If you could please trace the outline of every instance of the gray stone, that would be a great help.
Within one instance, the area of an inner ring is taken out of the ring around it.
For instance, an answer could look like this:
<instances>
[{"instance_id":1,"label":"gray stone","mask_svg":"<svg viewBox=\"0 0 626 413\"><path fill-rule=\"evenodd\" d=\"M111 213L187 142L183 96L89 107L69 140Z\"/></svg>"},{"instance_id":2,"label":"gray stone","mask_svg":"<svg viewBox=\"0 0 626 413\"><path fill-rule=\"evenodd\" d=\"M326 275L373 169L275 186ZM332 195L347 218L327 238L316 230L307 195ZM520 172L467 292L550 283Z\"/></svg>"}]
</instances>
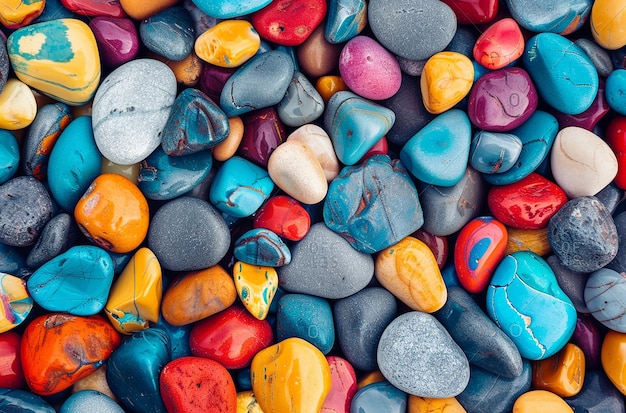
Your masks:
<instances>
[{"instance_id":1,"label":"gray stone","mask_svg":"<svg viewBox=\"0 0 626 413\"><path fill-rule=\"evenodd\" d=\"M147 238L149 248L154 252L163 268L174 271L188 271L204 269L217 264L226 254L229 248L231 239L230 233L225 221L217 210L209 203L201 199L184 196L170 201L159 208L152 219Z\"/></svg>"},{"instance_id":2,"label":"gray stone","mask_svg":"<svg viewBox=\"0 0 626 413\"><path fill-rule=\"evenodd\" d=\"M604 204L612 215L622 200L624 196L624 190L620 188L613 182L604 188L599 192L594 195L598 200Z\"/></svg>"},{"instance_id":3,"label":"gray stone","mask_svg":"<svg viewBox=\"0 0 626 413\"><path fill-rule=\"evenodd\" d=\"M376 352L379 340L385 328L396 317L397 309L397 303L395 298L388 290L378 287L368 287L350 296L335 302L333 311L338 342L345 357L356 369L371 371L378 368L376 357Z\"/></svg>"},{"instance_id":4,"label":"gray stone","mask_svg":"<svg viewBox=\"0 0 626 413\"><path fill-rule=\"evenodd\" d=\"M144 159L160 145L162 132L167 120L177 93L177 81L171 69L162 62L152 59L137 59L124 64L116 69L104 79L95 94L92 110L92 121L95 141L98 148L105 157L115 163L125 165L134 164Z\"/></svg>"},{"instance_id":5,"label":"gray stone","mask_svg":"<svg viewBox=\"0 0 626 413\"><path fill-rule=\"evenodd\" d=\"M292 259L290 264L278 268L279 282L281 287L290 292L304 293L330 299L338 299L347 297L365 288L372 279L374 272L374 262L371 255L357 251L340 235L332 231L323 222L312 225L306 236L292 247Z\"/></svg>"},{"instance_id":6,"label":"gray stone","mask_svg":"<svg viewBox=\"0 0 626 413\"><path fill-rule=\"evenodd\" d=\"M8 54L6 38L5 36L0 36L0 92L3 90L7 82L10 69L10 62Z\"/></svg>"},{"instance_id":7,"label":"gray stone","mask_svg":"<svg viewBox=\"0 0 626 413\"><path fill-rule=\"evenodd\" d=\"M575 413L625 413L626 409L623 396L615 386L611 382L603 371L587 371L582 389L577 395L569 398L565 398L566 403L573 408Z\"/></svg>"},{"instance_id":8,"label":"gray stone","mask_svg":"<svg viewBox=\"0 0 626 413\"><path fill-rule=\"evenodd\" d=\"M316 120L323 114L325 105L323 99L308 79L301 72L295 72L284 97L277 106L277 112L280 119L285 125L292 127L298 127Z\"/></svg>"},{"instance_id":9,"label":"gray stone","mask_svg":"<svg viewBox=\"0 0 626 413\"><path fill-rule=\"evenodd\" d=\"M591 39L581 38L574 41L574 43L580 47L587 55L590 59L601 77L606 78L613 70L613 66L611 58L608 52Z\"/></svg>"},{"instance_id":10,"label":"gray stone","mask_svg":"<svg viewBox=\"0 0 626 413\"><path fill-rule=\"evenodd\" d=\"M573 271L563 266L555 255L552 255L546 259L546 261L553 271L559 285L563 291L571 300L577 312L582 313L588 313L590 312L586 305L584 298L584 289L589 275L585 272L579 272Z\"/></svg>"},{"instance_id":11,"label":"gray stone","mask_svg":"<svg viewBox=\"0 0 626 413\"><path fill-rule=\"evenodd\" d=\"M35 245L33 247L27 257L26 262L29 267L34 269L39 267L48 261L67 250L72 246L78 235L78 228L75 224L73 217L71 215L62 212L55 216L47 223Z\"/></svg>"},{"instance_id":12,"label":"gray stone","mask_svg":"<svg viewBox=\"0 0 626 413\"><path fill-rule=\"evenodd\" d=\"M626 214L624 211L624 207L626 206L626 202L621 202L618 208L619 212L614 216L614 223L616 227L618 235L618 253L615 257L606 267L614 270L618 272L626 272Z\"/></svg>"},{"instance_id":13,"label":"gray stone","mask_svg":"<svg viewBox=\"0 0 626 413\"><path fill-rule=\"evenodd\" d=\"M385 378L395 387L409 394L421 397L438 398L444 398L456 396L464 390L470 380L470 369L468 361L461 348L457 345L443 326L430 314L414 311L403 314L394 319L384 331L380 339L377 351L377 359L380 371Z\"/></svg>"},{"instance_id":14,"label":"gray stone","mask_svg":"<svg viewBox=\"0 0 626 413\"><path fill-rule=\"evenodd\" d=\"M626 333L626 279L623 274L607 268L602 268L591 273L587 281L584 292L584 299L589 311L595 319L608 328L621 333Z\"/></svg>"}]
</instances>

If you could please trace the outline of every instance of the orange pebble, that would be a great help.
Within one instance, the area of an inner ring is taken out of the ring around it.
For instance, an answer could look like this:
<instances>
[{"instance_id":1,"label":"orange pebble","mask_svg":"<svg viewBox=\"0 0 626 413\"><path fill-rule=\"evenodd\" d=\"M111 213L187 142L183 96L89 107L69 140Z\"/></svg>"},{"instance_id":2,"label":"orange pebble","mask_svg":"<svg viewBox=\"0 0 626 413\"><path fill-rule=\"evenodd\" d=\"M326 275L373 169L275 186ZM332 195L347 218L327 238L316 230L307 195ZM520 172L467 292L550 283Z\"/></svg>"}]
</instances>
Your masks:
<instances>
[{"instance_id":1,"label":"orange pebble","mask_svg":"<svg viewBox=\"0 0 626 413\"><path fill-rule=\"evenodd\" d=\"M562 413L572 413L573 409L560 397L553 393L543 390L534 390L522 394L515 402L513 408L513 413L535 413L539 412Z\"/></svg>"},{"instance_id":2,"label":"orange pebble","mask_svg":"<svg viewBox=\"0 0 626 413\"><path fill-rule=\"evenodd\" d=\"M385 378L379 370L376 370L369 373L362 377L360 381L358 381L357 386L358 390L370 384L384 381L386 380Z\"/></svg>"},{"instance_id":3,"label":"orange pebble","mask_svg":"<svg viewBox=\"0 0 626 413\"><path fill-rule=\"evenodd\" d=\"M583 385L585 374L585 358L582 349L574 344L568 343L563 349L553 356L533 363L533 374L532 383L534 388L544 390L550 391L562 397L570 397L578 394L581 390Z\"/></svg>"},{"instance_id":4,"label":"orange pebble","mask_svg":"<svg viewBox=\"0 0 626 413\"><path fill-rule=\"evenodd\" d=\"M603 342L601 352L601 361L604 371L610 380L621 393L626 395L626 333L622 333L611 330L606 334Z\"/></svg>"},{"instance_id":5,"label":"orange pebble","mask_svg":"<svg viewBox=\"0 0 626 413\"><path fill-rule=\"evenodd\" d=\"M326 105L334 93L341 91L345 91L348 90L348 87L340 76L330 75L326 76L323 76L318 79L315 85L316 89L323 99Z\"/></svg>"},{"instance_id":6,"label":"orange pebble","mask_svg":"<svg viewBox=\"0 0 626 413\"><path fill-rule=\"evenodd\" d=\"M144 0L119 0L119 2L126 13L135 20L142 20L150 16L177 4L179 0L152 0L148 1Z\"/></svg>"},{"instance_id":7,"label":"orange pebble","mask_svg":"<svg viewBox=\"0 0 626 413\"><path fill-rule=\"evenodd\" d=\"M123 176L115 174L102 174L95 179L75 207L74 214L77 223L84 234L97 245L109 251L123 253L132 251L142 243L147 234L149 222L149 213L147 201L135 184Z\"/></svg>"},{"instance_id":8,"label":"orange pebble","mask_svg":"<svg viewBox=\"0 0 626 413\"><path fill-rule=\"evenodd\" d=\"M407 409L407 413L467 413L464 408L454 397L438 399L436 398L428 398L409 395Z\"/></svg>"},{"instance_id":9,"label":"orange pebble","mask_svg":"<svg viewBox=\"0 0 626 413\"><path fill-rule=\"evenodd\" d=\"M238 116L236 116L228 119L230 129L229 130L229 134L226 139L216 146L212 148L213 158L218 161L225 161L233 156L236 152L242 140L244 132L244 125L242 119Z\"/></svg>"},{"instance_id":10,"label":"orange pebble","mask_svg":"<svg viewBox=\"0 0 626 413\"><path fill-rule=\"evenodd\" d=\"M196 85L199 79L202 69L203 62L196 54L193 50L187 57L179 61L173 61L155 53L149 53L149 57L160 61L166 64L173 72L178 83L186 87L192 87Z\"/></svg>"},{"instance_id":11,"label":"orange pebble","mask_svg":"<svg viewBox=\"0 0 626 413\"><path fill-rule=\"evenodd\" d=\"M507 227L508 239L504 255L507 255L517 251L531 251L541 256L549 255L551 251L547 236L547 228L539 229L518 229Z\"/></svg>"}]
</instances>

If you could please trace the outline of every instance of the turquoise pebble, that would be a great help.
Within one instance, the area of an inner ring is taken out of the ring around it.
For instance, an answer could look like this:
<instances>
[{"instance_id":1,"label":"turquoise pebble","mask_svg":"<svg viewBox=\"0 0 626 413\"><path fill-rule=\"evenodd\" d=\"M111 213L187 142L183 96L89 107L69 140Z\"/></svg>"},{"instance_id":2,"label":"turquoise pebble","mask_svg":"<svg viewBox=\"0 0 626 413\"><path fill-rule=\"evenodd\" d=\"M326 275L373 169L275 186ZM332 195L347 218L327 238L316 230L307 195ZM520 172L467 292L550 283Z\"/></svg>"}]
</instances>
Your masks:
<instances>
[{"instance_id":1,"label":"turquoise pebble","mask_svg":"<svg viewBox=\"0 0 626 413\"><path fill-rule=\"evenodd\" d=\"M588 19L593 2L593 0L507 0L508 9L512 16L519 25L533 32L571 33L581 28Z\"/></svg>"},{"instance_id":2,"label":"turquoise pebble","mask_svg":"<svg viewBox=\"0 0 626 413\"><path fill-rule=\"evenodd\" d=\"M190 14L183 6L174 6L159 12L143 20L139 26L139 33L141 41L146 48L155 53L168 59L179 61L183 59L189 55L193 49L195 40L195 33L194 24Z\"/></svg>"},{"instance_id":3,"label":"turquoise pebble","mask_svg":"<svg viewBox=\"0 0 626 413\"><path fill-rule=\"evenodd\" d=\"M605 90L605 94L609 107L622 115L626 115L626 69L618 69L611 72L611 73L606 80Z\"/></svg>"},{"instance_id":4,"label":"turquoise pebble","mask_svg":"<svg viewBox=\"0 0 626 413\"><path fill-rule=\"evenodd\" d=\"M220 19L228 19L245 15L252 13L268 5L272 0L193 0L193 3L201 10L210 16Z\"/></svg>"},{"instance_id":5,"label":"turquoise pebble","mask_svg":"<svg viewBox=\"0 0 626 413\"><path fill-rule=\"evenodd\" d=\"M48 181L51 194L64 211L72 214L76 204L95 178L99 176L101 171L102 156L97 147L94 139L91 116L82 116L73 120L62 132L53 148L48 161Z\"/></svg>"},{"instance_id":6,"label":"turquoise pebble","mask_svg":"<svg viewBox=\"0 0 626 413\"><path fill-rule=\"evenodd\" d=\"M591 106L597 94L599 85L599 79L597 71L591 60L581 48L565 37L554 33L540 33L528 40L523 57L523 62L541 97L551 106L557 110L566 114L575 115L582 113Z\"/></svg>"},{"instance_id":7,"label":"turquoise pebble","mask_svg":"<svg viewBox=\"0 0 626 413\"><path fill-rule=\"evenodd\" d=\"M312 344L325 354L329 353L333 346L335 341L335 332L333 320L333 316L329 302L324 298L303 294L286 294L280 298L277 315L276 338L278 342L290 337L298 337L307 341Z\"/></svg>"},{"instance_id":8,"label":"turquoise pebble","mask_svg":"<svg viewBox=\"0 0 626 413\"><path fill-rule=\"evenodd\" d=\"M252 265L277 267L291 263L291 253L289 249L278 235L269 229L262 228L258 228L247 231L234 243L234 255L236 259Z\"/></svg>"},{"instance_id":9,"label":"turquoise pebble","mask_svg":"<svg viewBox=\"0 0 626 413\"><path fill-rule=\"evenodd\" d=\"M22 254L18 248L1 243L0 244L0 273L5 273L14 275L18 275L21 269L26 269L26 262L25 258Z\"/></svg>"},{"instance_id":10,"label":"turquoise pebble","mask_svg":"<svg viewBox=\"0 0 626 413\"><path fill-rule=\"evenodd\" d=\"M324 34L327 41L333 44L337 44L346 42L359 34L365 28L367 17L367 9L365 0L329 0L328 7L327 16Z\"/></svg>"},{"instance_id":11,"label":"turquoise pebble","mask_svg":"<svg viewBox=\"0 0 626 413\"><path fill-rule=\"evenodd\" d=\"M170 347L170 354L172 360L183 357L192 355L189 341L189 337L192 326L191 324L180 326L176 326L169 324L161 315L156 323L153 327L164 331L168 336ZM166 289L167 285L164 285L164 289Z\"/></svg>"},{"instance_id":12,"label":"turquoise pebble","mask_svg":"<svg viewBox=\"0 0 626 413\"><path fill-rule=\"evenodd\" d=\"M474 70L474 82L476 81L485 74L486 74L492 71L474 60L472 60L472 62Z\"/></svg>"},{"instance_id":13,"label":"turquoise pebble","mask_svg":"<svg viewBox=\"0 0 626 413\"><path fill-rule=\"evenodd\" d=\"M256 212L269 197L274 188L274 184L267 171L247 160L238 156L234 156L226 161L219 169L212 183L209 194L210 201L219 210L233 217L241 218L249 216Z\"/></svg>"},{"instance_id":14,"label":"turquoise pebble","mask_svg":"<svg viewBox=\"0 0 626 413\"><path fill-rule=\"evenodd\" d=\"M471 145L469 161L472 167L480 172L489 174L505 172L511 168L517 160L523 147L520 139L514 135L506 133L502 133L483 131L478 131L472 140Z\"/></svg>"},{"instance_id":15,"label":"turquoise pebble","mask_svg":"<svg viewBox=\"0 0 626 413\"><path fill-rule=\"evenodd\" d=\"M389 382L383 381L370 384L359 389L354 396L351 402L350 408L350 412L367 413L378 413L382 412L389 413L405 413L407 406L407 394L391 385Z\"/></svg>"},{"instance_id":16,"label":"turquoise pebble","mask_svg":"<svg viewBox=\"0 0 626 413\"><path fill-rule=\"evenodd\" d=\"M28 413L55 413L56 411L51 405L39 396L27 391L18 389L0 388L0 407L3 412Z\"/></svg>"},{"instance_id":17,"label":"turquoise pebble","mask_svg":"<svg viewBox=\"0 0 626 413\"><path fill-rule=\"evenodd\" d=\"M19 146L17 140L13 134L6 130L0 130L0 184L4 183L14 176L18 169L20 158Z\"/></svg>"},{"instance_id":18,"label":"turquoise pebble","mask_svg":"<svg viewBox=\"0 0 626 413\"><path fill-rule=\"evenodd\" d=\"M471 141L471 126L470 121L466 113L458 109L451 109L439 115L413 136L403 147L400 153L400 158L411 174L424 183L440 186L453 186L461 180L467 168Z\"/></svg>"},{"instance_id":19,"label":"turquoise pebble","mask_svg":"<svg viewBox=\"0 0 626 413\"><path fill-rule=\"evenodd\" d=\"M113 279L113 263L108 253L99 247L91 246L74 246L67 251L44 264L31 275L27 282L27 288L36 303L48 311L66 312L75 315L83 316L96 314L102 310L106 304Z\"/></svg>"},{"instance_id":20,"label":"turquoise pebble","mask_svg":"<svg viewBox=\"0 0 626 413\"><path fill-rule=\"evenodd\" d=\"M277 112L280 119L285 125L293 127L298 127L316 120L323 114L324 108L324 102L322 98L310 81L301 72L295 72L292 80L286 92L285 96L277 106Z\"/></svg>"},{"instance_id":21,"label":"turquoise pebble","mask_svg":"<svg viewBox=\"0 0 626 413\"><path fill-rule=\"evenodd\" d=\"M95 390L83 390L75 393L68 397L63 403L60 408L59 413L83 413L89 411L101 413L124 413L124 410L113 400L105 394Z\"/></svg>"},{"instance_id":22,"label":"turquoise pebble","mask_svg":"<svg viewBox=\"0 0 626 413\"><path fill-rule=\"evenodd\" d=\"M519 251L506 256L496 268L487 291L487 312L494 322L508 335L518 348L522 357L531 360L540 360L552 356L564 346L573 334L576 324L577 315L574 305L559 286L554 273L546 262L537 254L527 251Z\"/></svg>"}]
</instances>

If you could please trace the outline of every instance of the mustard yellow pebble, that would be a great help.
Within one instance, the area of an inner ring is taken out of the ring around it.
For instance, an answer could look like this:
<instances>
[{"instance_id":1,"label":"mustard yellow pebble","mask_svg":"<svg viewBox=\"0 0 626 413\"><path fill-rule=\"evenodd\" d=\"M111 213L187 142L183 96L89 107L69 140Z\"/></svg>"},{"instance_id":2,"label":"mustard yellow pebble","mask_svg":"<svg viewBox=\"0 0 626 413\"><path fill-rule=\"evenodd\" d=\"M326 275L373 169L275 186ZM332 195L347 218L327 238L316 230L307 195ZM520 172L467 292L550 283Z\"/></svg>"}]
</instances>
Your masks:
<instances>
[{"instance_id":1,"label":"mustard yellow pebble","mask_svg":"<svg viewBox=\"0 0 626 413\"><path fill-rule=\"evenodd\" d=\"M437 53L428 59L425 65L421 76L420 85L424 106L430 113L439 114L451 108L462 100L469 92L473 84L474 74L474 68L470 59L464 55L456 52L446 52Z\"/></svg>"},{"instance_id":2,"label":"mustard yellow pebble","mask_svg":"<svg viewBox=\"0 0 626 413\"><path fill-rule=\"evenodd\" d=\"M22 129L30 125L33 121L37 112L37 104L33 93L27 85L16 79L9 79L6 84L0 95L0 128L8 130L17 130Z\"/></svg>"},{"instance_id":3,"label":"mustard yellow pebble","mask_svg":"<svg viewBox=\"0 0 626 413\"><path fill-rule=\"evenodd\" d=\"M254 28L248 21L242 20L226 20L217 24L200 35L196 40L194 48L198 57L206 62L220 67L231 68L240 66L252 57L259 50L260 44L260 37Z\"/></svg>"},{"instance_id":4,"label":"mustard yellow pebble","mask_svg":"<svg viewBox=\"0 0 626 413\"><path fill-rule=\"evenodd\" d=\"M257 400L252 391L242 391L237 393L236 413L264 413L259 405Z\"/></svg>"},{"instance_id":5,"label":"mustard yellow pebble","mask_svg":"<svg viewBox=\"0 0 626 413\"><path fill-rule=\"evenodd\" d=\"M515 402L513 408L513 413L535 413L539 412L562 413L570 413L574 411L562 398L551 392L543 390L532 390L521 395Z\"/></svg>"},{"instance_id":6,"label":"mustard yellow pebble","mask_svg":"<svg viewBox=\"0 0 626 413\"><path fill-rule=\"evenodd\" d=\"M618 49L626 45L626 1L622 0L596 0L592 7L590 19L591 32L594 39L599 45L607 49L612 50Z\"/></svg>"},{"instance_id":7,"label":"mustard yellow pebble","mask_svg":"<svg viewBox=\"0 0 626 413\"><path fill-rule=\"evenodd\" d=\"M407 409L407 413L466 413L466 411L460 403L454 397L446 398L428 398L409 395Z\"/></svg>"}]
</instances>

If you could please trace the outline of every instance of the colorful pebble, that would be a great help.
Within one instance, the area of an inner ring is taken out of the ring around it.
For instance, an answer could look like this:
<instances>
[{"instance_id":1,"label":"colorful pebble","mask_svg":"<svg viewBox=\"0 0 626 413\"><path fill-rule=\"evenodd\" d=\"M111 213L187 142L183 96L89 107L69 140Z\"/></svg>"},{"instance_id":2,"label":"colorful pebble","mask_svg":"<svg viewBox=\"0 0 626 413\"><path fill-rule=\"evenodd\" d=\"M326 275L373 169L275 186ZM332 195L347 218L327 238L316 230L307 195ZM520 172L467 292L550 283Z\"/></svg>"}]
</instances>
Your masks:
<instances>
[{"instance_id":1,"label":"colorful pebble","mask_svg":"<svg viewBox=\"0 0 626 413\"><path fill-rule=\"evenodd\" d=\"M185 58L193 50L195 37L193 22L189 13L184 7L177 6L166 9L150 16L142 21L139 26L139 36L144 46L151 51L162 56L175 61L179 61Z\"/></svg>"},{"instance_id":2,"label":"colorful pebble","mask_svg":"<svg viewBox=\"0 0 626 413\"><path fill-rule=\"evenodd\" d=\"M242 157L266 169L270 156L276 148L284 142L287 136L284 125L280 119L277 108L273 106L245 113L241 118L243 122L243 136L236 152Z\"/></svg>"},{"instance_id":3,"label":"colorful pebble","mask_svg":"<svg viewBox=\"0 0 626 413\"><path fill-rule=\"evenodd\" d=\"M7 130L17 130L25 128L31 124L35 119L37 111L37 106L35 98L31 90L28 85L19 80L11 78L7 82L0 94L0 128Z\"/></svg>"},{"instance_id":4,"label":"colorful pebble","mask_svg":"<svg viewBox=\"0 0 626 413\"><path fill-rule=\"evenodd\" d=\"M365 29L367 22L367 3L363 0L332 0L328 2L328 8L324 32L325 37L330 43L337 44L343 43L355 37Z\"/></svg>"},{"instance_id":5,"label":"colorful pebble","mask_svg":"<svg viewBox=\"0 0 626 413\"><path fill-rule=\"evenodd\" d=\"M521 140L514 135L505 133L491 132L482 130L475 133L471 143L469 158L469 164L475 169L483 173L489 174L506 172L514 166L518 159L523 147Z\"/></svg>"},{"instance_id":6,"label":"colorful pebble","mask_svg":"<svg viewBox=\"0 0 626 413\"><path fill-rule=\"evenodd\" d=\"M352 400L357 390L357 380L355 371L348 361L338 356L327 356L326 358L330 368L331 374L331 387L329 392L325 399L324 403L321 410L322 413L349 413Z\"/></svg>"},{"instance_id":7,"label":"colorful pebble","mask_svg":"<svg viewBox=\"0 0 626 413\"><path fill-rule=\"evenodd\" d=\"M0 386L5 389L19 389L24 387L25 381L19 352L21 339L21 335L12 331L0 333ZM0 394L0 400L2 400L2 396ZM1 406L4 402L0 401Z\"/></svg>"},{"instance_id":8,"label":"colorful pebble","mask_svg":"<svg viewBox=\"0 0 626 413\"><path fill-rule=\"evenodd\" d=\"M310 228L311 224L311 219L309 214L296 199L283 195L272 196L255 214L253 226L256 228L266 228L272 231L281 237L291 241L300 241L306 234Z\"/></svg>"},{"instance_id":9,"label":"colorful pebble","mask_svg":"<svg viewBox=\"0 0 626 413\"><path fill-rule=\"evenodd\" d=\"M236 259L252 265L276 267L289 264L291 260L291 252L279 236L270 230L263 228L251 229L245 233L235 241L233 253Z\"/></svg>"},{"instance_id":10,"label":"colorful pebble","mask_svg":"<svg viewBox=\"0 0 626 413\"><path fill-rule=\"evenodd\" d=\"M27 318L31 311L33 306L33 299L30 295L25 281L13 275L4 273L0 273L0 302L2 305L2 310L0 313L0 333L6 332L18 326Z\"/></svg>"},{"instance_id":11,"label":"colorful pebble","mask_svg":"<svg viewBox=\"0 0 626 413\"><path fill-rule=\"evenodd\" d=\"M90 20L89 25L94 34L103 63L105 66L114 68L128 62L136 57L139 51L140 42L139 35L136 28L131 19L120 17L97 16Z\"/></svg>"},{"instance_id":12,"label":"colorful pebble","mask_svg":"<svg viewBox=\"0 0 626 413\"><path fill-rule=\"evenodd\" d=\"M332 311L329 302L324 298L303 294L285 294L279 299L276 320L276 338L278 342L291 337L298 337L312 344L324 354L328 354L331 350L335 342L335 334Z\"/></svg>"},{"instance_id":13,"label":"colorful pebble","mask_svg":"<svg viewBox=\"0 0 626 413\"><path fill-rule=\"evenodd\" d=\"M574 411L562 398L551 392L544 390L533 390L523 394L515 402L513 408L513 413L521 413L538 411L536 409L549 409L549 411L556 413L570 413Z\"/></svg>"},{"instance_id":14,"label":"colorful pebble","mask_svg":"<svg viewBox=\"0 0 626 413\"><path fill-rule=\"evenodd\" d=\"M282 122L287 126L296 127L312 122L322 116L324 109L324 103L321 96L303 73L296 71L287 89L285 97L279 103L277 107L277 112Z\"/></svg>"},{"instance_id":15,"label":"colorful pebble","mask_svg":"<svg viewBox=\"0 0 626 413\"><path fill-rule=\"evenodd\" d=\"M602 0L598 1L594 1L591 10L590 20L591 32L594 39L600 46L606 49L613 50L618 49L626 44L626 36L621 29L622 25L626 18L626 14L623 8L623 1L614 2L607 0Z\"/></svg>"},{"instance_id":16,"label":"colorful pebble","mask_svg":"<svg viewBox=\"0 0 626 413\"><path fill-rule=\"evenodd\" d=\"M251 16L251 22L261 37L266 40L279 45L290 46L296 46L302 44L322 22L327 12L327 6L326 1L320 0L277 0L272 2Z\"/></svg>"},{"instance_id":17,"label":"colorful pebble","mask_svg":"<svg viewBox=\"0 0 626 413\"><path fill-rule=\"evenodd\" d=\"M300 141L305 144L310 151L314 154L321 167L328 182L332 181L340 173L340 165L336 155L334 147L328 134L323 128L314 124L306 124L298 128L288 135L287 141L292 140Z\"/></svg>"},{"instance_id":18,"label":"colorful pebble","mask_svg":"<svg viewBox=\"0 0 626 413\"><path fill-rule=\"evenodd\" d=\"M472 87L474 79L474 69L472 63L468 57L456 52L445 51L437 53L429 58L424 65L420 82L422 98L425 107L431 114L440 114L450 109L463 100L470 91Z\"/></svg>"},{"instance_id":19,"label":"colorful pebble","mask_svg":"<svg viewBox=\"0 0 626 413\"><path fill-rule=\"evenodd\" d=\"M511 18L504 18L492 24L480 35L475 44L473 50L473 56L476 61L482 65L492 70L500 69L516 61L523 54L524 48L524 39L521 31L516 21Z\"/></svg>"},{"instance_id":20,"label":"colorful pebble","mask_svg":"<svg viewBox=\"0 0 626 413\"><path fill-rule=\"evenodd\" d=\"M407 394L386 381L382 381L367 385L359 389L352 400L350 411L355 412L372 413L383 410L389 413L401 413L406 411L407 401Z\"/></svg>"},{"instance_id":21,"label":"colorful pebble","mask_svg":"<svg viewBox=\"0 0 626 413\"><path fill-rule=\"evenodd\" d=\"M251 265L244 262L236 262L233 268L233 276L238 295L245 308L257 319L264 320L267 316L278 286L278 276L276 270L272 267Z\"/></svg>"},{"instance_id":22,"label":"colorful pebble","mask_svg":"<svg viewBox=\"0 0 626 413\"><path fill-rule=\"evenodd\" d=\"M260 45L260 37L252 25L248 22L244 20L226 20L217 24L203 33L195 40L194 49L196 53L203 61L217 66L230 68L234 67L238 67L254 56L259 49Z\"/></svg>"},{"instance_id":23,"label":"colorful pebble","mask_svg":"<svg viewBox=\"0 0 626 413\"><path fill-rule=\"evenodd\" d=\"M36 0L28 2L10 0L5 2L0 9L0 23L10 29L16 29L27 25L40 16L43 11L45 4L45 0Z\"/></svg>"},{"instance_id":24,"label":"colorful pebble","mask_svg":"<svg viewBox=\"0 0 626 413\"><path fill-rule=\"evenodd\" d=\"M563 349L556 354L546 359L533 363L533 387L537 389L549 391L561 397L569 397L574 396L580 392L583 386L586 371L585 368L585 356L582 349L574 344L568 342Z\"/></svg>"},{"instance_id":25,"label":"colorful pebble","mask_svg":"<svg viewBox=\"0 0 626 413\"><path fill-rule=\"evenodd\" d=\"M0 132L0 184L4 183L14 176L18 171L20 160L20 148L17 140L11 132L4 130Z\"/></svg>"}]
</instances>

